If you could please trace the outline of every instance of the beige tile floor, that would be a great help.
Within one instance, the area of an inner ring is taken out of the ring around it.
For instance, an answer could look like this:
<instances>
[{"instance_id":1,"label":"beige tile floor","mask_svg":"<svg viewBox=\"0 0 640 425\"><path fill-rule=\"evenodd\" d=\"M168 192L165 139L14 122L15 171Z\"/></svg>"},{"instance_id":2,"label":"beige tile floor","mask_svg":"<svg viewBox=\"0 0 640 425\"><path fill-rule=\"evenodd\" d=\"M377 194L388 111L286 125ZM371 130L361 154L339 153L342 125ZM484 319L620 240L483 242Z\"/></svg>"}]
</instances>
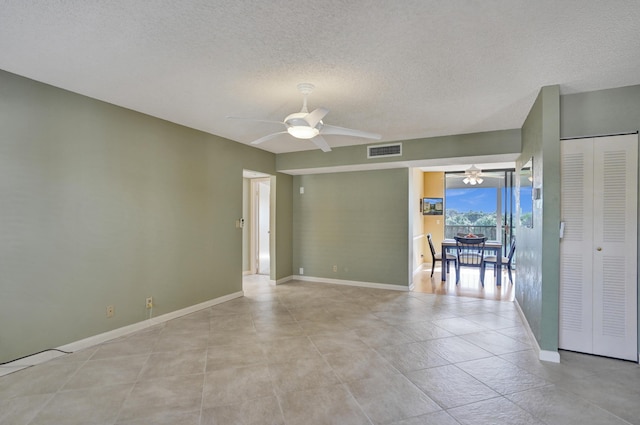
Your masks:
<instances>
[{"instance_id":1,"label":"beige tile floor","mask_svg":"<svg viewBox=\"0 0 640 425\"><path fill-rule=\"evenodd\" d=\"M538 362L512 302L426 293L390 291L294 281L274 288L258 276L246 280L246 296L74 354L0 377L0 423L16 425L69 424L182 424L186 425L237 424L431 424L435 425L468 424L640 424L640 367L633 363L563 352L560 365Z\"/></svg>"}]
</instances>

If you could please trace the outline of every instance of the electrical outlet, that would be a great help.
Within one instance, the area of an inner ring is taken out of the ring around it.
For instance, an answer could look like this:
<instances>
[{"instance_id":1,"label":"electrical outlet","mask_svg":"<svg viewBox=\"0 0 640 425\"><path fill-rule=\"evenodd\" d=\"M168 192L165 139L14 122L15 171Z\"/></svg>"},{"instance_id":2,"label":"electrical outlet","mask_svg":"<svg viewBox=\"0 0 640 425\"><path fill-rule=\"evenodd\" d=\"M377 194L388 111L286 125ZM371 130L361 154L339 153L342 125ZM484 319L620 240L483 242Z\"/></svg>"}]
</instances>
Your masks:
<instances>
[{"instance_id":1,"label":"electrical outlet","mask_svg":"<svg viewBox=\"0 0 640 425\"><path fill-rule=\"evenodd\" d=\"M333 265L333 272L337 272L338 271L338 267L337 265Z\"/></svg>"},{"instance_id":2,"label":"electrical outlet","mask_svg":"<svg viewBox=\"0 0 640 425\"><path fill-rule=\"evenodd\" d=\"M146 297L146 309L151 309L153 306L153 299L152 297L148 297L147 299Z\"/></svg>"},{"instance_id":3,"label":"electrical outlet","mask_svg":"<svg viewBox=\"0 0 640 425\"><path fill-rule=\"evenodd\" d=\"M107 318L110 318L114 316L115 312L115 307L112 305L110 305L106 307L106 314Z\"/></svg>"},{"instance_id":4,"label":"electrical outlet","mask_svg":"<svg viewBox=\"0 0 640 425\"><path fill-rule=\"evenodd\" d=\"M301 266L299 269L299 275L303 275L304 274L304 270Z\"/></svg>"}]
</instances>

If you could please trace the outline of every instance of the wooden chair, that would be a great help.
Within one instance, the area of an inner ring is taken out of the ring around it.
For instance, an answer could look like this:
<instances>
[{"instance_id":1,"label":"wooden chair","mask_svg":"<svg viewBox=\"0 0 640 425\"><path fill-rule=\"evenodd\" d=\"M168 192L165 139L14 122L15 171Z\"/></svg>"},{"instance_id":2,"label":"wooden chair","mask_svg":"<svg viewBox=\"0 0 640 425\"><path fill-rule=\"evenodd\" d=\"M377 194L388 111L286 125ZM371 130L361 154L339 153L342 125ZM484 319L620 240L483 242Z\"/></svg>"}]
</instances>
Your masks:
<instances>
[{"instance_id":1,"label":"wooden chair","mask_svg":"<svg viewBox=\"0 0 640 425\"><path fill-rule=\"evenodd\" d=\"M516 241L514 236L512 240L509 251L508 256L502 256L502 266L506 266L508 271L508 275L510 283L513 284L512 275L512 262L515 251L516 245ZM489 255L484 258L483 270L481 272L484 276L484 270L486 269L486 265L489 264L493 266L494 270L494 277L496 276L497 270L497 256L493 255Z\"/></svg>"},{"instance_id":2,"label":"wooden chair","mask_svg":"<svg viewBox=\"0 0 640 425\"><path fill-rule=\"evenodd\" d=\"M456 240L456 251L457 255L456 268L456 284L458 284L460 276L460 267L464 266L473 267L478 267L482 272L484 269L484 248L487 237L479 237L469 238L456 236L454 239ZM480 273L480 278L482 286L484 286L484 277L482 273Z\"/></svg>"},{"instance_id":3,"label":"wooden chair","mask_svg":"<svg viewBox=\"0 0 640 425\"><path fill-rule=\"evenodd\" d=\"M437 253L435 250L432 239L432 235L428 232L427 237L432 257L432 267L431 276L432 278L434 273L435 263L438 261L442 262L442 253ZM444 253L446 254L446 264L442 264L443 268L443 272L446 265L446 272L449 273L450 268L449 263L453 261L455 268L456 259L457 259L456 255L448 253Z\"/></svg>"}]
</instances>

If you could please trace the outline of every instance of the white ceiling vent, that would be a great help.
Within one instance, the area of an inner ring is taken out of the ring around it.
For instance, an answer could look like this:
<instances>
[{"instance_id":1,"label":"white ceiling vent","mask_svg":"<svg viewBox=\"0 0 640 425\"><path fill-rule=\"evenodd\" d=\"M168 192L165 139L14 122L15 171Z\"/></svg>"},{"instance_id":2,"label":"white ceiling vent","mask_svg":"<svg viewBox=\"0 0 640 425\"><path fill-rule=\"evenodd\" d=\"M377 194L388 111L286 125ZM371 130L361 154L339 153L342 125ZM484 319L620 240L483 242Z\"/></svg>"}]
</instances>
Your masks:
<instances>
[{"instance_id":1,"label":"white ceiling vent","mask_svg":"<svg viewBox=\"0 0 640 425\"><path fill-rule=\"evenodd\" d=\"M367 146L367 159L375 158L386 157L398 156L402 156L402 143L393 143L395 144L377 145Z\"/></svg>"}]
</instances>

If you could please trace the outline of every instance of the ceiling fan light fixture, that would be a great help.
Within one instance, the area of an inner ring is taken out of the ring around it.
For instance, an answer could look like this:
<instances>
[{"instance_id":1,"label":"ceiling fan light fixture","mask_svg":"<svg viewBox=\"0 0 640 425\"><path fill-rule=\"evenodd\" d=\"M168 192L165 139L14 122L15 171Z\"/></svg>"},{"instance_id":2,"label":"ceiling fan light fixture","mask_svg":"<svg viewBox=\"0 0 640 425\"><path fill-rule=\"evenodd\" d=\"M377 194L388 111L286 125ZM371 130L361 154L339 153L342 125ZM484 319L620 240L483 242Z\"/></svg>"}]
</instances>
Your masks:
<instances>
[{"instance_id":1,"label":"ceiling fan light fixture","mask_svg":"<svg viewBox=\"0 0 640 425\"><path fill-rule=\"evenodd\" d=\"M309 114L306 112L299 112L291 114L285 118L284 122L287 128L287 132L292 136L299 139L310 139L318 135L322 126L322 120L315 127L311 127L305 119Z\"/></svg>"},{"instance_id":2,"label":"ceiling fan light fixture","mask_svg":"<svg viewBox=\"0 0 640 425\"><path fill-rule=\"evenodd\" d=\"M481 176L481 170L476 167L473 164L469 169L465 170L465 178L463 181L464 184L468 184L473 185L480 184L484 181L483 180L480 176Z\"/></svg>"},{"instance_id":3,"label":"ceiling fan light fixture","mask_svg":"<svg viewBox=\"0 0 640 425\"><path fill-rule=\"evenodd\" d=\"M328 152L332 149L322 135L338 135L354 137L359 137L379 140L381 135L348 128L333 126L324 126L323 119L330 111L324 107L319 107L310 112L308 111L307 102L307 96L314 90L314 85L309 83L302 83L297 86L300 92L303 96L303 104L300 112L296 112L288 115L283 121L262 120L258 119L253 121L259 121L279 124L283 124L287 130L266 135L255 140L250 143L252 145L257 145L273 139L283 134L288 134L298 139L309 140L324 152ZM226 118L239 119L245 119L243 118L229 116Z\"/></svg>"},{"instance_id":4,"label":"ceiling fan light fixture","mask_svg":"<svg viewBox=\"0 0 640 425\"><path fill-rule=\"evenodd\" d=\"M310 139L318 135L320 131L316 128L314 128L307 126L287 126L287 132L292 136L299 139Z\"/></svg>"}]
</instances>

